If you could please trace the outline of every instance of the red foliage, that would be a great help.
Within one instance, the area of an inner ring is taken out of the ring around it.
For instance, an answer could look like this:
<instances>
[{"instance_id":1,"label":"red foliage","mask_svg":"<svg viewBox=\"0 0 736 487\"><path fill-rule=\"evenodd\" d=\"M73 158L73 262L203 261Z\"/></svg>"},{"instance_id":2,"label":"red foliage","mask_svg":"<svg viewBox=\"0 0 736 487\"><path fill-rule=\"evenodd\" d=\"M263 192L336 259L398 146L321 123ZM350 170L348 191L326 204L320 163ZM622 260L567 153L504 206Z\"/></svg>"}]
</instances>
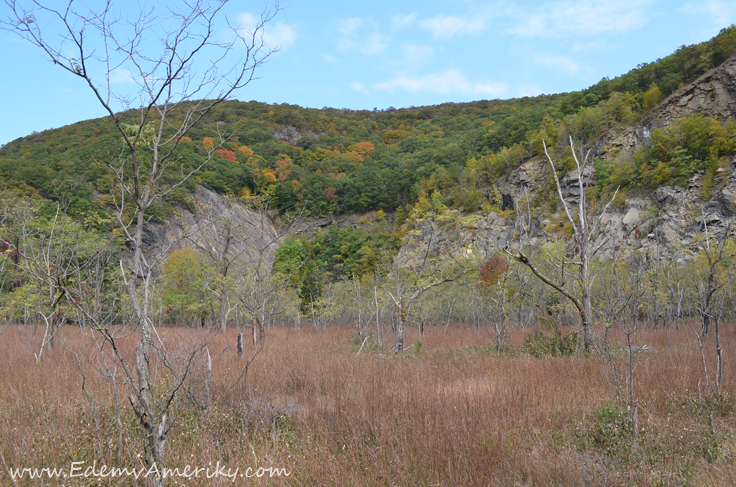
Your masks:
<instances>
[{"instance_id":1,"label":"red foliage","mask_svg":"<svg viewBox=\"0 0 736 487\"><path fill-rule=\"evenodd\" d=\"M335 197L335 189L330 187L328 187L325 191L325 196L328 201L328 202L332 203Z\"/></svg>"},{"instance_id":2,"label":"red foliage","mask_svg":"<svg viewBox=\"0 0 736 487\"><path fill-rule=\"evenodd\" d=\"M508 265L503 257L497 256L492 256L484 263L483 263L480 269L479 284L482 286L487 288L496 285L502 278L508 269Z\"/></svg>"},{"instance_id":3,"label":"red foliage","mask_svg":"<svg viewBox=\"0 0 736 487\"><path fill-rule=\"evenodd\" d=\"M226 149L219 149L215 151L215 154L219 156L224 158L233 163L237 163L235 154L231 151Z\"/></svg>"}]
</instances>

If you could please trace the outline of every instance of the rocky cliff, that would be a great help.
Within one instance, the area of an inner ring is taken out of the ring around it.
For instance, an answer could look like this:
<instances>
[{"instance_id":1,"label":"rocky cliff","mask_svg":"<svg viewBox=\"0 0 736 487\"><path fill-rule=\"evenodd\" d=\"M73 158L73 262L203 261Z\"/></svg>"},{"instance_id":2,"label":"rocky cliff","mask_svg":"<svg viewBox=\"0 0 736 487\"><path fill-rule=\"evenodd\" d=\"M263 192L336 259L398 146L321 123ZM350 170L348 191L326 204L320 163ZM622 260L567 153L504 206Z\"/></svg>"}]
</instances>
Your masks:
<instances>
[{"instance_id":1,"label":"rocky cliff","mask_svg":"<svg viewBox=\"0 0 736 487\"><path fill-rule=\"evenodd\" d=\"M274 253L279 243L279 235L269 216L252 210L235 200L225 198L202 186L197 186L193 197L193 212L183 209L177 217L165 223L147 223L144 230L143 241L143 248L150 261L155 259L162 263L170 252L185 247L190 247L218 258L222 255L227 241L227 255L236 259L242 265L259 265L269 269L274 259Z\"/></svg>"},{"instance_id":2,"label":"rocky cliff","mask_svg":"<svg viewBox=\"0 0 736 487\"><path fill-rule=\"evenodd\" d=\"M606 260L616 250L627 249L645 258L659 256L669 261L688 259L695 247L695 239L707 229L710 235L718 237L729 231L733 236L736 211L736 158L729 166L718 170L718 184L707 201L702 195L704 172L693 175L686 186L665 185L650 193L644 192L621 197L602 220L601 231L594 241L604 243L599 255ZM533 207L536 196L540 189L548 190L550 169L546 159L536 158L520 166L509 175L499 179L496 187L504 195L503 209L512 207L525 214L523 218L506 218L494 212L471 215L449 225L426 220L412 233L398 260L405 260L421 246L431 241L432 254L449 255L471 246L486 255L507 245L514 246L520 235L520 220L524 220L528 239L533 246L553 237L565 238L563 227L566 219L562 209L551 215L542 214ZM621 150L636 150L647 141L652 130L666 126L677 118L695 113L722 120L736 117L736 57L732 59L669 96L643 118L639 125L623 129L611 130L589 146L592 156L610 160ZM562 177L561 184L568 205L576 209L580 192L577 171L573 171ZM582 177L586 187L595 182L595 171L589 166Z\"/></svg>"}]
</instances>

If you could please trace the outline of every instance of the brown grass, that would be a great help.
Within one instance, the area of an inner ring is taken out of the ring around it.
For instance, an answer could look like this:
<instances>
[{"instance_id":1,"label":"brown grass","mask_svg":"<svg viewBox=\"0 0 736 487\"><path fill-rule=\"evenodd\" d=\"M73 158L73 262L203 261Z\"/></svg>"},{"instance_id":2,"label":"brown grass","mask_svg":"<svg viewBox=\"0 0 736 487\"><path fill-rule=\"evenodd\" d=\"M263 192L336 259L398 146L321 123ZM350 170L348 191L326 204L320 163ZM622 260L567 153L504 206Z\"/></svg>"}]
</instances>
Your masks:
<instances>
[{"instance_id":1,"label":"brown grass","mask_svg":"<svg viewBox=\"0 0 736 487\"><path fill-rule=\"evenodd\" d=\"M706 390L701 353L691 329L643 331L636 336L637 343L649 345L654 351L638 356L636 372L640 433L632 439L625 416L626 397L619 397L596 356L533 358L520 348L525 336L515 335L513 352L495 354L489 337L466 327L431 328L423 338L409 330L407 344L423 341L420 354L415 347L399 357L371 343L357 356L359 344L351 327L335 327L327 331L274 329L268 333L266 346L225 405L221 402L245 362L234 353L235 331L217 337L209 347L212 356L227 348L213 363L212 405L205 411L195 409L184 393L176 409L178 422L170 441L170 466L201 465L218 461L232 467L278 466L293 472L289 478L240 480L234 485L420 485L425 486L500 485L735 485L733 434L736 430L735 376L727 353L723 399L713 398ZM67 467L72 460L138 467L142 441L129 405L123 401L124 446L121 458L117 454L117 431L110 383L97 371L88 331L64 328L59 345L34 362L41 336L21 327L10 327L0 338L0 449L7 467ZM81 373L72 350L82 358L87 389L100 404L101 444L81 387ZM183 329L163 329L173 341L193 340L203 331ZM34 481L17 485L100 485L106 482ZM715 373L713 338L705 342L709 372ZM734 326L729 326L723 339L726 351L735 349ZM621 387L624 392L625 353L616 355ZM227 481L201 480L182 485L232 485ZM122 347L130 354L136 339L132 335ZM13 485L5 471L0 478L1 485ZM202 400L202 387L191 390Z\"/></svg>"}]
</instances>

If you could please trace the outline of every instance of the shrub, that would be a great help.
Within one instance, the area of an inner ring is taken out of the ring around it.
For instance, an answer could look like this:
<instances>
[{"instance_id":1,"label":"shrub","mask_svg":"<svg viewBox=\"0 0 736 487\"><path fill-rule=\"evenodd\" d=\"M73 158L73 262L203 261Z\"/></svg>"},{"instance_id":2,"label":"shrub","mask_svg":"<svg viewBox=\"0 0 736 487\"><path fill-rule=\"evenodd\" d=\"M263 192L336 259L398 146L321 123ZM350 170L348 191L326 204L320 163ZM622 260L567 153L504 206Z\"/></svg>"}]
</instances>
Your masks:
<instances>
[{"instance_id":1,"label":"shrub","mask_svg":"<svg viewBox=\"0 0 736 487\"><path fill-rule=\"evenodd\" d=\"M566 335L563 334L561 328L556 325L551 325L547 327L552 329L554 335L550 337L545 335L543 331L538 329L533 333L527 336L524 343L524 349L531 355L536 358L541 358L553 356L562 356L571 355L577 350L578 336L578 330L574 329Z\"/></svg>"}]
</instances>

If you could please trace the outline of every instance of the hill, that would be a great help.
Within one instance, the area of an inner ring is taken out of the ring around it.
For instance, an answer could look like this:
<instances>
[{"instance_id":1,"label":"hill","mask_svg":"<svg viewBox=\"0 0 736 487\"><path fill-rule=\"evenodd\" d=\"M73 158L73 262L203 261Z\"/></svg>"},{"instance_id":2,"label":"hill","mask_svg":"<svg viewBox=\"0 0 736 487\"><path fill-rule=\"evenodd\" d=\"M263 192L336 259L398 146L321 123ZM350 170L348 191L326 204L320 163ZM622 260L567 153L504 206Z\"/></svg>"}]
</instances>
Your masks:
<instances>
[{"instance_id":1,"label":"hill","mask_svg":"<svg viewBox=\"0 0 736 487\"><path fill-rule=\"evenodd\" d=\"M420 195L439 191L446 204L473 211L483 206L483 196L468 178L479 180L475 186L491 187L495 181L540 153L542 139L563 153L568 134L587 145L609 131L639 124L662 97L668 96L736 53L736 27L731 26L706 43L681 47L675 53L578 92L507 100L485 100L477 102L373 111L356 111L333 109L307 109L296 106L233 101L224 104L180 146L178 156L183 165L193 165L203 157L202 146L217 141L220 134L228 134L219 156L185 190L174 194L164 203L183 206L198 181L221 193L238 195L273 190L277 208L283 213L296 206L304 207L314 216L374 210L390 211L416 203ZM54 201L69 202L71 213L105 212L109 187L105 165L120 143L107 119L96 119L38 133L7 143L0 151L0 175L7 186ZM165 204L154 218L165 219Z\"/></svg>"}]
</instances>

